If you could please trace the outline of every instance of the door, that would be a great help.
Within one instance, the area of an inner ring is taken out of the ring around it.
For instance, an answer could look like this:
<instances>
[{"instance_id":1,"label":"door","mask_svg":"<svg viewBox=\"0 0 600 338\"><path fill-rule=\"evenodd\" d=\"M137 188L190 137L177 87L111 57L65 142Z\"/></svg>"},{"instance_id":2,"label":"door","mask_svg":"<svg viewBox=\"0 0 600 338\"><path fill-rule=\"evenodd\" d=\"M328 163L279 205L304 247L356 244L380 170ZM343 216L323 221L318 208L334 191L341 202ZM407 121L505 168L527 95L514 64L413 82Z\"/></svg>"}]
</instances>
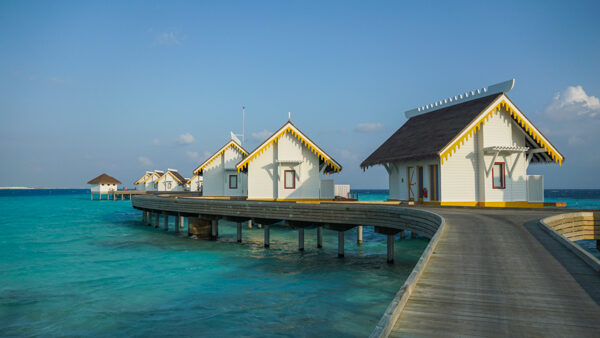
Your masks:
<instances>
[{"instance_id":1,"label":"door","mask_svg":"<svg viewBox=\"0 0 600 338\"><path fill-rule=\"evenodd\" d=\"M407 173L408 196L408 201L414 201L415 199L415 195L414 191L416 183L415 170L415 169L416 168L408 166L410 167L407 167L408 172Z\"/></svg>"}]
</instances>

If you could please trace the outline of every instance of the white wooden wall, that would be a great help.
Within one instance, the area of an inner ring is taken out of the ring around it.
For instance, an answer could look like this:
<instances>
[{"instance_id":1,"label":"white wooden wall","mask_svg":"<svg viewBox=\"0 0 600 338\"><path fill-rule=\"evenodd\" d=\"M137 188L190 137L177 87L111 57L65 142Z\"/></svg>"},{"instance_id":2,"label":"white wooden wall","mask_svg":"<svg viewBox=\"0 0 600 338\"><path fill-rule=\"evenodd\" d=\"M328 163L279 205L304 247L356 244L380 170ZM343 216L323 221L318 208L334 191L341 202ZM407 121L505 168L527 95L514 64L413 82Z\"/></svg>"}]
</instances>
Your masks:
<instances>
[{"instance_id":1,"label":"white wooden wall","mask_svg":"<svg viewBox=\"0 0 600 338\"><path fill-rule=\"evenodd\" d=\"M118 190L118 188L117 184L93 184L90 186L91 192L96 193L106 193L110 191L114 191Z\"/></svg>"},{"instance_id":2,"label":"white wooden wall","mask_svg":"<svg viewBox=\"0 0 600 338\"><path fill-rule=\"evenodd\" d=\"M313 153L297 139L289 133L287 133L275 143L250 162L248 166L248 199L318 199L320 195L321 176L319 172L319 160L317 155ZM284 174L285 170L295 170L296 174L296 189L285 189L284 182Z\"/></svg>"},{"instance_id":3,"label":"white wooden wall","mask_svg":"<svg viewBox=\"0 0 600 338\"><path fill-rule=\"evenodd\" d=\"M245 196L247 192L247 184L246 175L243 173L238 173L234 166L242 160L242 156L238 151L231 148L231 147L226 149L222 155L215 159L207 166L203 170L203 196ZM229 175L238 175L238 189L229 189Z\"/></svg>"},{"instance_id":4,"label":"white wooden wall","mask_svg":"<svg viewBox=\"0 0 600 338\"><path fill-rule=\"evenodd\" d=\"M184 186L182 185L170 175L166 175L166 177L161 180L161 181L157 183L157 190L160 191L184 191ZM170 189L169 186L169 182L170 184Z\"/></svg>"},{"instance_id":5,"label":"white wooden wall","mask_svg":"<svg viewBox=\"0 0 600 338\"><path fill-rule=\"evenodd\" d=\"M418 200L418 191L417 166L423 166L423 187L428 190L428 196L423 198L423 201L430 201L431 199L429 166L432 165L438 165L438 182L440 182L440 172L439 161L433 160L426 160L422 161L396 162L389 165L389 169L390 199L405 200L409 200L408 185L408 167L411 166L415 168L413 192L415 193L415 200ZM441 190L441 186L437 188Z\"/></svg>"}]
</instances>

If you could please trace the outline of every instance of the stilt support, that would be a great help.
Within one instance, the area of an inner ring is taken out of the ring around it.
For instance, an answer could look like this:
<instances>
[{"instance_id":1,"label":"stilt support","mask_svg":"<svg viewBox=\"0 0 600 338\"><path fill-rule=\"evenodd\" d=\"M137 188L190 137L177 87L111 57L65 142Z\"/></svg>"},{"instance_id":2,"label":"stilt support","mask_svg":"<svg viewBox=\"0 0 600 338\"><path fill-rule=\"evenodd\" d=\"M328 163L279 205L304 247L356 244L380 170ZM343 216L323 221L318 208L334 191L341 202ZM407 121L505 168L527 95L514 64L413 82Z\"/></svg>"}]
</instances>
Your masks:
<instances>
[{"instance_id":1,"label":"stilt support","mask_svg":"<svg viewBox=\"0 0 600 338\"><path fill-rule=\"evenodd\" d=\"M211 222L211 238L212 240L216 240L218 237L218 219L213 219Z\"/></svg>"},{"instance_id":2,"label":"stilt support","mask_svg":"<svg viewBox=\"0 0 600 338\"><path fill-rule=\"evenodd\" d=\"M322 248L323 229L323 226L318 226L317 229L317 248Z\"/></svg>"},{"instance_id":3,"label":"stilt support","mask_svg":"<svg viewBox=\"0 0 600 338\"><path fill-rule=\"evenodd\" d=\"M387 262L389 263L393 263L394 261L394 235L392 234L388 234L387 237Z\"/></svg>"},{"instance_id":4,"label":"stilt support","mask_svg":"<svg viewBox=\"0 0 600 338\"><path fill-rule=\"evenodd\" d=\"M343 256L344 258L344 231L338 231L338 257L342 258Z\"/></svg>"},{"instance_id":5,"label":"stilt support","mask_svg":"<svg viewBox=\"0 0 600 338\"><path fill-rule=\"evenodd\" d=\"M299 251L303 251L304 249L304 228L299 228L298 231L298 247Z\"/></svg>"},{"instance_id":6,"label":"stilt support","mask_svg":"<svg viewBox=\"0 0 600 338\"><path fill-rule=\"evenodd\" d=\"M174 228L175 233L179 233L181 218L182 218L179 214L175 217L175 221Z\"/></svg>"},{"instance_id":7,"label":"stilt support","mask_svg":"<svg viewBox=\"0 0 600 338\"><path fill-rule=\"evenodd\" d=\"M180 215L179 217L180 219L179 223L179 227L180 229L184 229L185 227L185 217Z\"/></svg>"},{"instance_id":8,"label":"stilt support","mask_svg":"<svg viewBox=\"0 0 600 338\"><path fill-rule=\"evenodd\" d=\"M159 225L160 215L161 214L157 213L155 215L155 228L159 228Z\"/></svg>"},{"instance_id":9,"label":"stilt support","mask_svg":"<svg viewBox=\"0 0 600 338\"><path fill-rule=\"evenodd\" d=\"M253 221L252 220L248 220L248 229L252 229L253 225Z\"/></svg>"},{"instance_id":10,"label":"stilt support","mask_svg":"<svg viewBox=\"0 0 600 338\"><path fill-rule=\"evenodd\" d=\"M237 242L240 243L242 242L242 222L237 222Z\"/></svg>"},{"instance_id":11,"label":"stilt support","mask_svg":"<svg viewBox=\"0 0 600 338\"><path fill-rule=\"evenodd\" d=\"M270 225L265 225L264 230L264 246L265 248L269 248L270 246Z\"/></svg>"},{"instance_id":12,"label":"stilt support","mask_svg":"<svg viewBox=\"0 0 600 338\"><path fill-rule=\"evenodd\" d=\"M363 240L363 226L358 226L357 229L357 244L360 245L362 244Z\"/></svg>"},{"instance_id":13,"label":"stilt support","mask_svg":"<svg viewBox=\"0 0 600 338\"><path fill-rule=\"evenodd\" d=\"M164 230L167 231L168 231L168 223L169 225L168 221L169 217L168 214L165 213L164 216Z\"/></svg>"}]
</instances>

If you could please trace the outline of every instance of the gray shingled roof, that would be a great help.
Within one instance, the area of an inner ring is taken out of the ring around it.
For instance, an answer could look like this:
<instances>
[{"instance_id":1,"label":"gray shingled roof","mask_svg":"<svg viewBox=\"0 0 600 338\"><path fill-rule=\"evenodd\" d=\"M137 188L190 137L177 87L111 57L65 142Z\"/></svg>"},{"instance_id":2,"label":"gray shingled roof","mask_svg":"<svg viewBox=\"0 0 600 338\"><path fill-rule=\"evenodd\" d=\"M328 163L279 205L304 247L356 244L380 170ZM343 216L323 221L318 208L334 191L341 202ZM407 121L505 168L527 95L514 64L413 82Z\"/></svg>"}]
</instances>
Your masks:
<instances>
[{"instance_id":1,"label":"gray shingled roof","mask_svg":"<svg viewBox=\"0 0 600 338\"><path fill-rule=\"evenodd\" d=\"M419 160L439 158L439 152L457 135L484 110L498 97L503 94L494 94L440 109L420 115L411 118L366 159L361 164L362 168L394 161Z\"/></svg>"}]
</instances>

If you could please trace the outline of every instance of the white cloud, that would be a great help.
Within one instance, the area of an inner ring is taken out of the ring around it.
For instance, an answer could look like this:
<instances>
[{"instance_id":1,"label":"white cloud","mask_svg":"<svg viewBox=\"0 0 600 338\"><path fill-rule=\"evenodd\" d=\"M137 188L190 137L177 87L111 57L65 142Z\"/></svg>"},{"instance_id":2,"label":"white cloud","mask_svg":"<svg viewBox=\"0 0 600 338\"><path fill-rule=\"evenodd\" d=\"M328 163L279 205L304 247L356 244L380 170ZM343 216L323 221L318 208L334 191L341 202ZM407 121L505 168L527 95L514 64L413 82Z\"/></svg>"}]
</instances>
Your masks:
<instances>
[{"instance_id":1,"label":"white cloud","mask_svg":"<svg viewBox=\"0 0 600 338\"><path fill-rule=\"evenodd\" d=\"M159 146L160 144L160 140L156 138L154 138L152 142L152 145L155 146Z\"/></svg>"},{"instance_id":2,"label":"white cloud","mask_svg":"<svg viewBox=\"0 0 600 338\"><path fill-rule=\"evenodd\" d=\"M156 36L155 40L155 44L160 45L178 45L181 43L179 39L176 36L174 32L164 32Z\"/></svg>"},{"instance_id":3,"label":"white cloud","mask_svg":"<svg viewBox=\"0 0 600 338\"><path fill-rule=\"evenodd\" d=\"M581 86L569 86L562 92L556 93L553 98L552 103L546 107L545 112L551 118L558 120L566 120L581 117L589 117L593 118L600 115L600 100L594 96L589 96Z\"/></svg>"},{"instance_id":4,"label":"white cloud","mask_svg":"<svg viewBox=\"0 0 600 338\"><path fill-rule=\"evenodd\" d=\"M355 126L354 131L358 132L367 133L377 132L383 130L383 124L378 122L374 122L376 123L360 123Z\"/></svg>"},{"instance_id":5,"label":"white cloud","mask_svg":"<svg viewBox=\"0 0 600 338\"><path fill-rule=\"evenodd\" d=\"M148 157L144 156L139 156L138 159L139 163L143 166L145 167L149 167L152 166L153 163Z\"/></svg>"},{"instance_id":6,"label":"white cloud","mask_svg":"<svg viewBox=\"0 0 600 338\"><path fill-rule=\"evenodd\" d=\"M267 138L273 134L273 133L267 130L264 130L259 132L253 133L251 134L251 138L254 140L259 141L261 142L266 140Z\"/></svg>"},{"instance_id":7,"label":"white cloud","mask_svg":"<svg viewBox=\"0 0 600 338\"><path fill-rule=\"evenodd\" d=\"M178 136L177 142L184 145L193 143L195 139L194 138L190 133L185 133Z\"/></svg>"},{"instance_id":8,"label":"white cloud","mask_svg":"<svg viewBox=\"0 0 600 338\"><path fill-rule=\"evenodd\" d=\"M198 160L199 156L199 153L198 152L188 151L186 153L189 158L193 160Z\"/></svg>"}]
</instances>

